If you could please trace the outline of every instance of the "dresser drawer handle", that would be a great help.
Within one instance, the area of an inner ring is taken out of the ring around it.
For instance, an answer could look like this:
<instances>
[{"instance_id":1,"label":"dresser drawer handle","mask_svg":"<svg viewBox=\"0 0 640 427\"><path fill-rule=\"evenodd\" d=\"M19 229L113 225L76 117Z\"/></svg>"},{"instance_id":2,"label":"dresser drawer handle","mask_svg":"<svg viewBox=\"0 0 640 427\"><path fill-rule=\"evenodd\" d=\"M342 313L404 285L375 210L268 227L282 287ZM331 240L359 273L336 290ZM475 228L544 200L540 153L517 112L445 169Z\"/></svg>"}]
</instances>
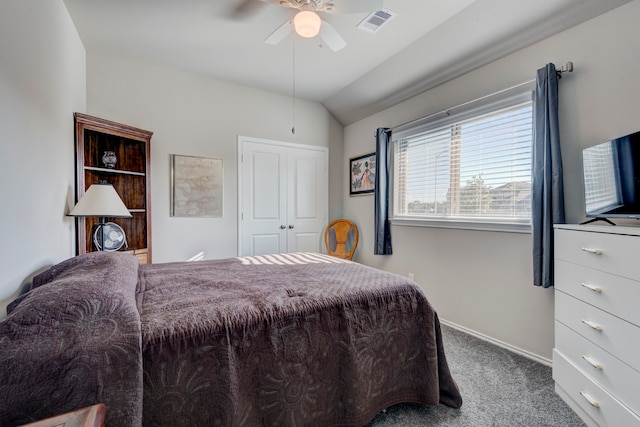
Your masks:
<instances>
[{"instance_id":1,"label":"dresser drawer handle","mask_svg":"<svg viewBox=\"0 0 640 427\"><path fill-rule=\"evenodd\" d=\"M582 358L586 361L592 366L596 369L600 370L602 369L602 365L590 357L585 355L583 355Z\"/></svg>"},{"instance_id":2,"label":"dresser drawer handle","mask_svg":"<svg viewBox=\"0 0 640 427\"><path fill-rule=\"evenodd\" d=\"M588 392L583 391L578 392L586 399L591 406L596 408L600 408L600 404L594 399L587 393Z\"/></svg>"},{"instance_id":3,"label":"dresser drawer handle","mask_svg":"<svg viewBox=\"0 0 640 427\"><path fill-rule=\"evenodd\" d=\"M595 249L586 247L582 247L581 249L582 251L597 255L601 255L603 252L603 251L599 249Z\"/></svg>"},{"instance_id":4,"label":"dresser drawer handle","mask_svg":"<svg viewBox=\"0 0 640 427\"><path fill-rule=\"evenodd\" d=\"M601 325L599 325L592 321L584 319L582 319L582 323L583 323L588 326L595 330L600 331L603 329Z\"/></svg>"},{"instance_id":5,"label":"dresser drawer handle","mask_svg":"<svg viewBox=\"0 0 640 427\"><path fill-rule=\"evenodd\" d=\"M602 292L602 288L588 284L583 282L582 284L581 282L581 286L594 292L598 293Z\"/></svg>"}]
</instances>

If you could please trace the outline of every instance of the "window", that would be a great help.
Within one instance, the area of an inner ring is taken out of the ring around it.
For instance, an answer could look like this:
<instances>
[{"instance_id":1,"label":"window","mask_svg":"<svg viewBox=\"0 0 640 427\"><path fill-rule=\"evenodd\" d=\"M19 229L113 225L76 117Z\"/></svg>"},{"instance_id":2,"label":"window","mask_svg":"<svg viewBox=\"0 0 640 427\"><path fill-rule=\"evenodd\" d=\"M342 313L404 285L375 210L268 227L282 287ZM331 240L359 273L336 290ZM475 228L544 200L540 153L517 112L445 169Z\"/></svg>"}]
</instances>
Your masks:
<instances>
[{"instance_id":1,"label":"window","mask_svg":"<svg viewBox=\"0 0 640 427\"><path fill-rule=\"evenodd\" d=\"M477 228L479 224L507 224L529 226L531 210L531 155L533 122L531 95L527 93L482 108L448 117L437 122L425 123L393 133L394 146L393 215L394 220L418 220L450 224L472 223L471 228Z\"/></svg>"}]
</instances>

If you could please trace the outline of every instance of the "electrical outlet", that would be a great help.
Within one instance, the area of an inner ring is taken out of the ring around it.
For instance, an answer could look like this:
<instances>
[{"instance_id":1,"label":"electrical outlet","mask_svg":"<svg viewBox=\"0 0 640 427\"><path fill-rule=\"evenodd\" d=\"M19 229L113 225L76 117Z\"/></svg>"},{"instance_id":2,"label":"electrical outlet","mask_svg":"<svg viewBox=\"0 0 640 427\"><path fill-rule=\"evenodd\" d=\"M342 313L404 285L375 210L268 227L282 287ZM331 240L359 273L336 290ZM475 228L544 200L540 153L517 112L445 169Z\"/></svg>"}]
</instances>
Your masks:
<instances>
[{"instance_id":1,"label":"electrical outlet","mask_svg":"<svg viewBox=\"0 0 640 427\"><path fill-rule=\"evenodd\" d=\"M414 274L410 272L409 274L408 272L408 277L410 280L414 280Z\"/></svg>"}]
</instances>

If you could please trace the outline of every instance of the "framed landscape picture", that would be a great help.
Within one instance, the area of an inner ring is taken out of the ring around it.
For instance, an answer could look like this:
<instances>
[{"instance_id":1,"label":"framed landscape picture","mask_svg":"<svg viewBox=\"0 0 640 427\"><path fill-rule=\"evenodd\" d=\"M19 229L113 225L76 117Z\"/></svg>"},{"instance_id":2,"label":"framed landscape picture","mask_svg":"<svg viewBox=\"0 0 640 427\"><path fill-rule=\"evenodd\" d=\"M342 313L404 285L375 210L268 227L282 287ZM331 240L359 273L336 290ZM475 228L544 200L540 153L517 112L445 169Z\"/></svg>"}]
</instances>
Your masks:
<instances>
[{"instance_id":1,"label":"framed landscape picture","mask_svg":"<svg viewBox=\"0 0 640 427\"><path fill-rule=\"evenodd\" d=\"M177 155L171 155L171 217L222 217L223 211L223 159Z\"/></svg>"},{"instance_id":2,"label":"framed landscape picture","mask_svg":"<svg viewBox=\"0 0 640 427\"><path fill-rule=\"evenodd\" d=\"M366 154L350 158L349 164L350 186L350 196L365 195L374 193L375 185L376 157L376 152Z\"/></svg>"}]
</instances>

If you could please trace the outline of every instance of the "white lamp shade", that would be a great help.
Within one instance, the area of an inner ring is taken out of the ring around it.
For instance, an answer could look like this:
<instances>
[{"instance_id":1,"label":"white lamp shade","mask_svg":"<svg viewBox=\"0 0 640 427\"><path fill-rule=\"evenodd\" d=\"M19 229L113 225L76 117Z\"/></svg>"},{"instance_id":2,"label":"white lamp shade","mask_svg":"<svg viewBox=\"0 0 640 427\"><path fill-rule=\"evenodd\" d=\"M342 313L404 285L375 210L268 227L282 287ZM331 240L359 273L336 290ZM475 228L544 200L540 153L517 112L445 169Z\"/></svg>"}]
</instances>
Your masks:
<instances>
[{"instance_id":1,"label":"white lamp shade","mask_svg":"<svg viewBox=\"0 0 640 427\"><path fill-rule=\"evenodd\" d=\"M296 14L293 21L296 33L302 37L308 38L315 37L319 33L321 25L321 19L315 12L311 11L301 11Z\"/></svg>"},{"instance_id":2,"label":"white lamp shade","mask_svg":"<svg viewBox=\"0 0 640 427\"><path fill-rule=\"evenodd\" d=\"M101 184L92 184L68 215L70 216L85 217L133 217L111 184Z\"/></svg>"}]
</instances>

